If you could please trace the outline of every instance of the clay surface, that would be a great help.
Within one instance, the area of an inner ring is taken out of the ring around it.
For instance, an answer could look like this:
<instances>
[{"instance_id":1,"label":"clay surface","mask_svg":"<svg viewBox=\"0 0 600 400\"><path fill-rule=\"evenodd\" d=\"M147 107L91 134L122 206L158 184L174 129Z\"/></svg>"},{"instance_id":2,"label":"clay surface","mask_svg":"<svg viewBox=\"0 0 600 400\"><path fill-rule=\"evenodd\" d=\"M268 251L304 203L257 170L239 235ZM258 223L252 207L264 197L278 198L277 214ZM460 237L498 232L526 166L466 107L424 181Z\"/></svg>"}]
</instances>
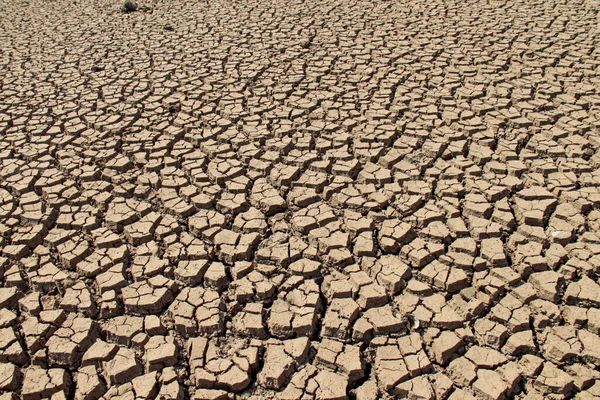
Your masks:
<instances>
[{"instance_id":1,"label":"clay surface","mask_svg":"<svg viewBox=\"0 0 600 400\"><path fill-rule=\"evenodd\" d=\"M598 0L459 1L455 0L240 0L140 0L126 12L120 0L0 0L0 399L196 399L365 400L386 399L600 399L600 4Z\"/></svg>"}]
</instances>

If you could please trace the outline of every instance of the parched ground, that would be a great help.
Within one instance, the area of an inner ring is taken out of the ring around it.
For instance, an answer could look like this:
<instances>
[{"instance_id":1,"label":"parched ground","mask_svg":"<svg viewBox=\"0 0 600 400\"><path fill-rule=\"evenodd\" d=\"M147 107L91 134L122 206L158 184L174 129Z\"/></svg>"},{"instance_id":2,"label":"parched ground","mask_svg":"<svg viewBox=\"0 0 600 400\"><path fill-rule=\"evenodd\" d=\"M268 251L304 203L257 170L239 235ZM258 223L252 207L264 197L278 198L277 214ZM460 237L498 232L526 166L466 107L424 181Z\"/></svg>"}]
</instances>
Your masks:
<instances>
[{"instance_id":1,"label":"parched ground","mask_svg":"<svg viewBox=\"0 0 600 400\"><path fill-rule=\"evenodd\" d=\"M597 0L574 1L404 0L259 0L253 1L141 0L138 12L122 13L119 0L0 0L0 399L319 399L585 399L600 398L600 22Z\"/></svg>"}]
</instances>

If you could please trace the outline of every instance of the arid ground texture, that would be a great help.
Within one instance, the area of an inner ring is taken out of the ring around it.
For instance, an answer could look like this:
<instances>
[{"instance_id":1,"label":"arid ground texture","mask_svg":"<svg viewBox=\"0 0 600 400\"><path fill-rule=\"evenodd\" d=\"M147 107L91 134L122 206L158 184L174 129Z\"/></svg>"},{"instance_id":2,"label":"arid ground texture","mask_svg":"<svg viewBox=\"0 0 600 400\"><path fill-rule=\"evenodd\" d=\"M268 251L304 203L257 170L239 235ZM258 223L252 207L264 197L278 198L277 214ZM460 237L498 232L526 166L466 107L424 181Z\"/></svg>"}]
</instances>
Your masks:
<instances>
[{"instance_id":1,"label":"arid ground texture","mask_svg":"<svg viewBox=\"0 0 600 400\"><path fill-rule=\"evenodd\" d=\"M365 400L406 398L414 400L600 399L600 5L597 0L376 0L259 0L253 1L139 0L137 12L123 12L121 0L0 0L0 400L193 399Z\"/></svg>"}]
</instances>

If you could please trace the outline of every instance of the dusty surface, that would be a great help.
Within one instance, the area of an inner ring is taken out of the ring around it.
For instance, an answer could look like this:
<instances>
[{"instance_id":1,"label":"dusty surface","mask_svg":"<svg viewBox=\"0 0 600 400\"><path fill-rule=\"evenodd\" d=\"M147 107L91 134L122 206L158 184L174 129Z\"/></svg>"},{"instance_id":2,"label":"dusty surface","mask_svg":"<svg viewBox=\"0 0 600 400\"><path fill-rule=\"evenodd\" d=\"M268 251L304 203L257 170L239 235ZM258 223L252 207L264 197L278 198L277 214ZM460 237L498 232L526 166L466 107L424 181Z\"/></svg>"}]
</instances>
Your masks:
<instances>
[{"instance_id":1,"label":"dusty surface","mask_svg":"<svg viewBox=\"0 0 600 400\"><path fill-rule=\"evenodd\" d=\"M118 0L2 0L0 8L0 399L278 399L410 398L415 399L597 399L600 395L600 54L599 7L595 0L577 1L332 1L140 1L139 12L120 13Z\"/></svg>"}]
</instances>

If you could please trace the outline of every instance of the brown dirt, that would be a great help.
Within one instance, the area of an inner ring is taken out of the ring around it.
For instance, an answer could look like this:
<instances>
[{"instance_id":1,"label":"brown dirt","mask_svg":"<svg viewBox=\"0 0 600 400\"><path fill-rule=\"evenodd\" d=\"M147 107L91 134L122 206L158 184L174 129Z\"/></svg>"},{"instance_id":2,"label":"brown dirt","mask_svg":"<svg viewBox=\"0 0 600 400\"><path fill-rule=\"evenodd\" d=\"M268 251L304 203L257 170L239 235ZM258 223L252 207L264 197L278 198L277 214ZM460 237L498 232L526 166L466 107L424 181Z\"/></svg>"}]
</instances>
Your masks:
<instances>
[{"instance_id":1,"label":"brown dirt","mask_svg":"<svg viewBox=\"0 0 600 400\"><path fill-rule=\"evenodd\" d=\"M435 1L263 0L256 1L140 0L138 12L123 13L118 0L0 1L0 399L322 399L600 399L600 5L597 0Z\"/></svg>"}]
</instances>

